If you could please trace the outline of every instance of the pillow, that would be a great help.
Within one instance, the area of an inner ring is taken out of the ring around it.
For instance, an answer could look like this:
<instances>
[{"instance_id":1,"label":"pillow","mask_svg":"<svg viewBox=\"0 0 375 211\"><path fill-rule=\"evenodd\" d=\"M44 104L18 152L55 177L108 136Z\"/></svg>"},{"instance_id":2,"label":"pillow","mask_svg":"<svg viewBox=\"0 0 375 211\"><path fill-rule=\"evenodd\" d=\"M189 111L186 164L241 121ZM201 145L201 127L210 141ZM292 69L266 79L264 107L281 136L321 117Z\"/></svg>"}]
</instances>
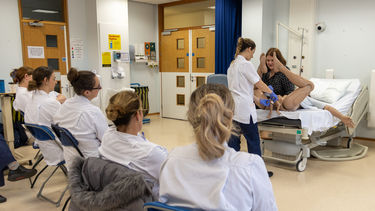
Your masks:
<instances>
[{"instance_id":1,"label":"pillow","mask_svg":"<svg viewBox=\"0 0 375 211\"><path fill-rule=\"evenodd\" d=\"M345 94L347 89L351 83L351 80L341 79L325 79L311 78L313 79L309 79L314 83L314 89L310 94L311 97L318 100L331 104L337 101Z\"/></svg>"}]
</instances>

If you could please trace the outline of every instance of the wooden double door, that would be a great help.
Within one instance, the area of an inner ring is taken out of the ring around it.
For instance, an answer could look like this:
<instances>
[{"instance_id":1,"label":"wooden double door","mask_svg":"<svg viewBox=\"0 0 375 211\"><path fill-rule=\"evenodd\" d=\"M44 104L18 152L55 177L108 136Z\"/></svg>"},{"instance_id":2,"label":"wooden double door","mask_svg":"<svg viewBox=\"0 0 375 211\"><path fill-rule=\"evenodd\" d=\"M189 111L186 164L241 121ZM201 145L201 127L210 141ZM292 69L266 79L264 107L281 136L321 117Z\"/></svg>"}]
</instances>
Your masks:
<instances>
[{"instance_id":1,"label":"wooden double door","mask_svg":"<svg viewBox=\"0 0 375 211\"><path fill-rule=\"evenodd\" d=\"M161 36L160 50L161 62L161 72L162 106L161 111L162 117L165 117L179 119L187 119L186 114L188 107L191 93L199 86L206 83L207 79L207 76L213 74L215 70L215 32L205 28L201 29L194 29L174 31Z\"/></svg>"}]
</instances>

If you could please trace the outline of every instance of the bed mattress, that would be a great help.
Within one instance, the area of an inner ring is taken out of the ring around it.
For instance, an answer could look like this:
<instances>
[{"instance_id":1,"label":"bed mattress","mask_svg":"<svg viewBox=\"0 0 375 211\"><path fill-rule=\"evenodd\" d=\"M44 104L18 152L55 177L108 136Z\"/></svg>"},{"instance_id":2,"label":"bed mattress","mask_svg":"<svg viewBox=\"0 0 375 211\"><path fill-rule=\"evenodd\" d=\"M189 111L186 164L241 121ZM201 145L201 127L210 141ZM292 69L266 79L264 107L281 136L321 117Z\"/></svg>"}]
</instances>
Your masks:
<instances>
[{"instance_id":1,"label":"bed mattress","mask_svg":"<svg viewBox=\"0 0 375 211\"><path fill-rule=\"evenodd\" d=\"M290 121L285 123L305 129L310 136L314 131L324 131L338 124L340 120L332 115L329 111L320 109L312 106L308 108L300 109L293 111L281 111L279 116L274 109L271 116L272 117L268 118L269 110L257 109L257 118L258 122L262 122L269 124L278 124L283 122L285 118L292 120L300 120L300 125L296 122ZM360 93L361 89L360 81L357 79L333 79L336 80L347 80L351 81L350 85L349 85L344 94L338 101L328 105L332 106L343 114L348 115L353 104ZM319 84L315 84L315 86L319 86Z\"/></svg>"}]
</instances>

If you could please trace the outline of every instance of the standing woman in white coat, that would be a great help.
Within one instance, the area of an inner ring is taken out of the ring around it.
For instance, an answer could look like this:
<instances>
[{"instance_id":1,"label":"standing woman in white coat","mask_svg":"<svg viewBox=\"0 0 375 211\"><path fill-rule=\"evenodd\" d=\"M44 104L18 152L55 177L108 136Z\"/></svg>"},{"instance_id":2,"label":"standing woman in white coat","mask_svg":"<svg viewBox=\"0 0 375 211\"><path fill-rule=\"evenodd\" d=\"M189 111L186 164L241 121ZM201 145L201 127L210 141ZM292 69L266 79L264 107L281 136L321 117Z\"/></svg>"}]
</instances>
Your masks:
<instances>
[{"instance_id":1,"label":"standing woman in white coat","mask_svg":"<svg viewBox=\"0 0 375 211\"><path fill-rule=\"evenodd\" d=\"M139 134L142 128L143 114L141 101L139 96L135 93L131 91L121 91L110 98L109 104L106 110L106 113L109 120L113 121L114 125L107 130L103 137L102 144L99 149L100 155L104 158L121 164L133 170L141 172L145 176L146 180L150 182L154 185L152 190L154 195L158 195L160 169L161 165L167 156L167 151L166 149L147 140L143 135Z\"/></svg>"},{"instance_id":2,"label":"standing woman in white coat","mask_svg":"<svg viewBox=\"0 0 375 211\"><path fill-rule=\"evenodd\" d=\"M248 152L261 156L260 141L258 130L256 108L254 102L254 86L262 92L269 94L271 100L276 101L278 100L277 96L273 92L260 78L256 70L250 60L252 59L256 49L256 43L250 39L239 37L237 45L235 59L231 64L227 72L228 82L228 87L232 94L235 103L235 107L233 121L237 128L240 129L240 134L243 134L247 142ZM240 136L232 135L228 143L228 145L238 151L240 150ZM261 105L269 106L269 100L261 100ZM269 176L273 176L273 173L269 171Z\"/></svg>"},{"instance_id":3,"label":"standing woman in white coat","mask_svg":"<svg viewBox=\"0 0 375 211\"><path fill-rule=\"evenodd\" d=\"M69 99L62 105L60 110L54 118L54 122L60 126L69 130L79 143L78 147L85 157L99 157L98 149L101 143L104 133L108 128L107 120L102 111L96 106L89 102L97 96L101 88L100 82L97 76L92 71L78 71L74 68L71 68L67 77L73 87L76 94L75 96ZM73 147L64 147L64 156L68 169L69 169L74 157L79 156L79 155Z\"/></svg>"},{"instance_id":4,"label":"standing woman in white coat","mask_svg":"<svg viewBox=\"0 0 375 211\"><path fill-rule=\"evenodd\" d=\"M61 104L57 99L49 96L49 93L54 90L56 84L55 75L53 70L44 66L36 68L33 72L32 79L29 83L28 88L29 91L32 91L31 101L26 105L25 110L25 122L35 124L42 125L50 127L53 122L53 116L60 110ZM61 148L55 143L51 141L40 141L36 140L36 141L44 157L44 159L48 165L55 165L64 160L63 156L63 152Z\"/></svg>"}]
</instances>

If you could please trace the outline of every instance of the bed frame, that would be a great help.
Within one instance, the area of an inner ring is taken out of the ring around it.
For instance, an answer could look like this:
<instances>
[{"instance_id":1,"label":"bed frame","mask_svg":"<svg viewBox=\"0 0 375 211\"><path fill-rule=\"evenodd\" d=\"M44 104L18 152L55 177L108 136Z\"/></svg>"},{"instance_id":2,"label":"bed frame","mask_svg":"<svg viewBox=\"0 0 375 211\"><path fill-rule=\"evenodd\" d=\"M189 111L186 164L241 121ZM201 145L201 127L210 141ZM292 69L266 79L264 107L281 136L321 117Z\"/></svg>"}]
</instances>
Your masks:
<instances>
[{"instance_id":1,"label":"bed frame","mask_svg":"<svg viewBox=\"0 0 375 211\"><path fill-rule=\"evenodd\" d=\"M301 172L305 170L308 158L312 155L322 160L334 161L338 161L358 159L364 157L367 152L367 147L353 142L353 138L355 135L355 130L358 124L368 111L369 93L367 86L363 86L360 93L349 111L350 116L355 124L355 128L348 128L341 122L337 125L323 132L314 132L310 135L307 134L307 130L300 127L301 124L291 125L293 124L281 124L277 121L268 120L262 122L258 122L258 130L271 132L270 140L261 139L262 147L263 152L267 151L271 153L271 155L265 154L263 153L263 157L270 160L282 162L295 165L297 170ZM348 138L346 148L337 148L337 147L342 145L343 138ZM320 149L312 149L318 146L334 146L335 148L331 149L326 149L327 147Z\"/></svg>"}]
</instances>

